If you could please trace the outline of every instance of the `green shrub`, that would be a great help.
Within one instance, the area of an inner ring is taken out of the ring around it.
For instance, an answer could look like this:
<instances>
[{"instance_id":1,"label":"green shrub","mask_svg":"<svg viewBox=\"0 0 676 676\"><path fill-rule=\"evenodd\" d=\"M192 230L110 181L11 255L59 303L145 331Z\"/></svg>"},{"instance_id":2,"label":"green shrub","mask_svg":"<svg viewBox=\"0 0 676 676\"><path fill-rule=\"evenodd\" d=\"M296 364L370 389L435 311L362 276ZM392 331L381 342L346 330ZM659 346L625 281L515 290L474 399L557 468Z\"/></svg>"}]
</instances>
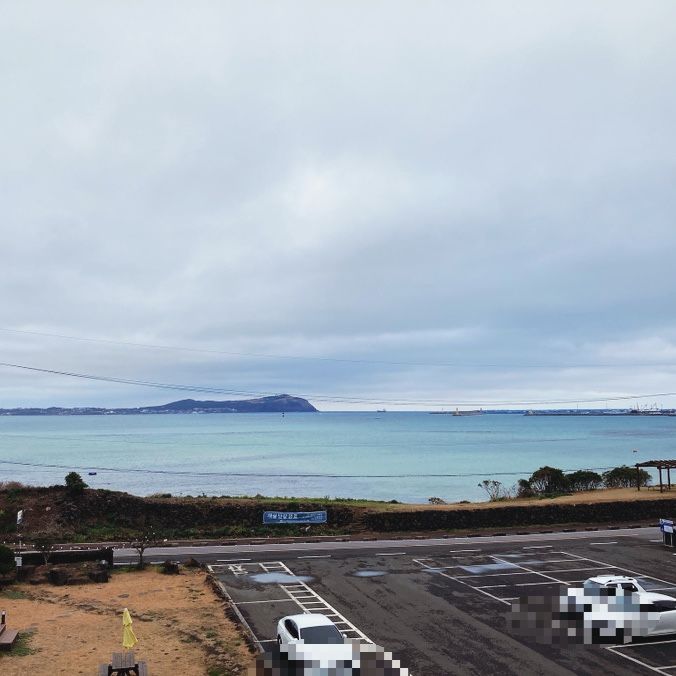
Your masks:
<instances>
[{"instance_id":1,"label":"green shrub","mask_svg":"<svg viewBox=\"0 0 676 676\"><path fill-rule=\"evenodd\" d=\"M82 494L84 490L88 487L82 478L78 473L73 471L66 475L65 479L65 483L68 493L72 495L77 495Z\"/></svg>"},{"instance_id":2,"label":"green shrub","mask_svg":"<svg viewBox=\"0 0 676 676\"><path fill-rule=\"evenodd\" d=\"M649 473L643 469L639 469L637 474L636 467L629 467L624 465L602 473L603 484L608 488L618 488L637 487L637 481L641 487L649 485L652 479Z\"/></svg>"},{"instance_id":3,"label":"green shrub","mask_svg":"<svg viewBox=\"0 0 676 676\"><path fill-rule=\"evenodd\" d=\"M8 575L14 572L15 567L14 552L9 548L3 545L0 545L0 575Z\"/></svg>"},{"instance_id":4,"label":"green shrub","mask_svg":"<svg viewBox=\"0 0 676 676\"><path fill-rule=\"evenodd\" d=\"M561 469L545 466L535 471L531 476L529 480L530 487L535 494L544 495L549 495L553 493L566 493L569 489L568 480Z\"/></svg>"},{"instance_id":5,"label":"green shrub","mask_svg":"<svg viewBox=\"0 0 676 676\"><path fill-rule=\"evenodd\" d=\"M586 491L598 489L603 485L603 480L602 476L595 472L587 470L578 470L567 475L567 479L569 484L570 490L574 491Z\"/></svg>"}]
</instances>

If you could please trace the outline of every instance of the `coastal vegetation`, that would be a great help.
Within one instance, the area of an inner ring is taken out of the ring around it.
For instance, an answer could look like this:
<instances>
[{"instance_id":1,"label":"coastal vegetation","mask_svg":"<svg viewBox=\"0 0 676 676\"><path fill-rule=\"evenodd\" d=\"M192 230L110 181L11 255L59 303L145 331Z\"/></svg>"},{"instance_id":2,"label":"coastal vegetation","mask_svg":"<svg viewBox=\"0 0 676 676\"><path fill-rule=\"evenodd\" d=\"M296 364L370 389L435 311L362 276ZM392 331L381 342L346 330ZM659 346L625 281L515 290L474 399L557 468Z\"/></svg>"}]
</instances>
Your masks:
<instances>
[{"instance_id":1,"label":"coastal vegetation","mask_svg":"<svg viewBox=\"0 0 676 676\"><path fill-rule=\"evenodd\" d=\"M491 502L471 503L464 501L448 504L440 498L431 505L344 499L340 500L296 497L278 498L262 497L140 497L121 492L87 488L74 498L65 485L49 487L14 486L10 489L0 488L0 541L16 542L16 512L23 509L22 539L49 556L52 542L116 542L131 546L138 544L145 550L149 543L182 540L215 540L221 543L232 543L240 538L284 539L293 535L311 539L320 536L343 536L370 537L382 533L468 531L495 528L519 528L527 525L628 523L651 522L676 512L676 497L650 489L638 492L633 488L602 488L584 492L553 493L524 498L516 496ZM328 523L310 526L285 524L272 526L263 524L263 511L327 511ZM546 488L554 482L534 484ZM536 474L541 480L547 472L540 472ZM548 473L555 480L559 473Z\"/></svg>"},{"instance_id":2,"label":"coastal vegetation","mask_svg":"<svg viewBox=\"0 0 676 676\"><path fill-rule=\"evenodd\" d=\"M597 490L603 487L608 489L646 487L651 483L651 476L647 471L624 465L607 471L602 474L589 470L579 470L565 474L562 469L544 466L535 471L528 479L519 479L516 485L510 488L504 486L500 481L485 479L477 485L484 490L490 502L494 502L519 498L534 498L553 497L575 493Z\"/></svg>"}]
</instances>

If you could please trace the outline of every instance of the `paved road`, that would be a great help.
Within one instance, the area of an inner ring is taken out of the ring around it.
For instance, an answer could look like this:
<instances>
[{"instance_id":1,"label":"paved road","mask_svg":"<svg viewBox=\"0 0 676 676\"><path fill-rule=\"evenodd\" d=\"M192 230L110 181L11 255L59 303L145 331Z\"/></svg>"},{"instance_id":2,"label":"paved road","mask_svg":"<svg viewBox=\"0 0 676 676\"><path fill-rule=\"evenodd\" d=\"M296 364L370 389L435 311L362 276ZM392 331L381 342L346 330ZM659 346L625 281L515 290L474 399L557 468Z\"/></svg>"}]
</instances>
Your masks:
<instances>
[{"instance_id":1,"label":"paved road","mask_svg":"<svg viewBox=\"0 0 676 676\"><path fill-rule=\"evenodd\" d=\"M661 546L657 528L578 533L567 533L485 538L346 543L314 544L311 549L288 545L256 546L256 551L218 552L221 563L212 566L263 648L274 644L276 621L284 615L320 609L320 602L379 645L391 651L418 676L508 674L518 676L535 674L563 676L609 674L624 676L645 673L673 674L676 667L676 641L661 641L637 646L555 645L538 643L534 638L518 636L508 629L506 618L512 598L528 595L558 595L565 586L598 574L624 574L641 576L645 585L676 595L676 569L671 551ZM299 577L285 580L284 571Z\"/></svg>"},{"instance_id":2,"label":"paved road","mask_svg":"<svg viewBox=\"0 0 676 676\"><path fill-rule=\"evenodd\" d=\"M648 541L660 537L657 527L586 531L517 535L469 537L459 537L397 540L300 542L277 544L247 544L224 546L215 545L166 547L150 548L145 553L146 560L184 560L194 558L202 562L213 562L229 558L235 559L244 555L251 560L261 560L273 558L299 558L303 556L326 554L343 557L358 556L376 552L413 550L421 554L435 549L461 545L518 543L568 541L592 541L599 538L621 538L632 537ZM114 557L115 563L129 563L139 559L136 551L129 548L115 549Z\"/></svg>"}]
</instances>

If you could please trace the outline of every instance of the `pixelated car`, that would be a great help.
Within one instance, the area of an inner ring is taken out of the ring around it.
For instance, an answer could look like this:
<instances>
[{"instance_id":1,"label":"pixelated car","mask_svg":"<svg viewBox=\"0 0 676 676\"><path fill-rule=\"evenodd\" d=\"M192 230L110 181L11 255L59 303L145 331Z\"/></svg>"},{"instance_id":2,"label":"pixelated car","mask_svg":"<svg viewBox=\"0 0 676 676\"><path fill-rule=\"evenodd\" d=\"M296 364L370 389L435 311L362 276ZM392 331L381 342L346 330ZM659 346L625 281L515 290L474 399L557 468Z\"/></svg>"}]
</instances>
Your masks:
<instances>
[{"instance_id":1,"label":"pixelated car","mask_svg":"<svg viewBox=\"0 0 676 676\"><path fill-rule=\"evenodd\" d=\"M295 663L300 663L324 669L332 669L338 666L345 667L358 667L360 663L359 648L358 642L354 644L348 641L329 618L320 614L308 613L283 617L277 624L277 640L280 652L284 653Z\"/></svg>"},{"instance_id":2,"label":"pixelated car","mask_svg":"<svg viewBox=\"0 0 676 676\"><path fill-rule=\"evenodd\" d=\"M345 644L345 638L331 619L321 614L307 613L283 617L277 624L277 640L280 645L287 644Z\"/></svg>"},{"instance_id":3,"label":"pixelated car","mask_svg":"<svg viewBox=\"0 0 676 676\"><path fill-rule=\"evenodd\" d=\"M583 584L584 588L592 589L594 588L617 589L621 589L627 592L634 592L647 593L646 589L634 578L625 576L619 576L603 575L587 579Z\"/></svg>"},{"instance_id":4,"label":"pixelated car","mask_svg":"<svg viewBox=\"0 0 676 676\"><path fill-rule=\"evenodd\" d=\"M568 594L571 599L576 598L578 609L583 611L588 618L595 622L609 620L611 625L628 629L627 636L650 636L676 634L676 598L661 593L649 592L634 578L623 576L600 576L586 580L582 590L569 589ZM614 595L615 599L608 599L603 603L590 603L589 592L600 591ZM583 596L579 596L579 591L583 592Z\"/></svg>"}]
</instances>

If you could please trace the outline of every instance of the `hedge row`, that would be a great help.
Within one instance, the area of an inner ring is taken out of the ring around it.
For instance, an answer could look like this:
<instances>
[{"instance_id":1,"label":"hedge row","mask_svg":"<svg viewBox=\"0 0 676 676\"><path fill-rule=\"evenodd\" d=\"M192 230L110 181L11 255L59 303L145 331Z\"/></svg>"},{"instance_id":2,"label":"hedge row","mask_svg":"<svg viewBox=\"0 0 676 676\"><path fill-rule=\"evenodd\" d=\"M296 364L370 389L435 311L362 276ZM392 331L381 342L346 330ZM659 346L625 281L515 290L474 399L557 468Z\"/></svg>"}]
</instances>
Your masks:
<instances>
[{"instance_id":1,"label":"hedge row","mask_svg":"<svg viewBox=\"0 0 676 676\"><path fill-rule=\"evenodd\" d=\"M449 530L577 523L614 523L623 524L628 522L650 520L656 521L662 517L667 518L676 512L676 500L605 502L590 504L557 504L454 510L425 510L406 512L390 512L370 513L364 516L363 523L369 530L385 532L390 531L410 531Z\"/></svg>"},{"instance_id":2,"label":"hedge row","mask_svg":"<svg viewBox=\"0 0 676 676\"><path fill-rule=\"evenodd\" d=\"M100 561L105 560L111 568L113 565L113 550L110 548L101 548L103 549L53 551L49 557L49 564L56 564L77 563L89 561ZM38 552L22 553L22 565L44 565L44 558L42 554Z\"/></svg>"}]
</instances>

